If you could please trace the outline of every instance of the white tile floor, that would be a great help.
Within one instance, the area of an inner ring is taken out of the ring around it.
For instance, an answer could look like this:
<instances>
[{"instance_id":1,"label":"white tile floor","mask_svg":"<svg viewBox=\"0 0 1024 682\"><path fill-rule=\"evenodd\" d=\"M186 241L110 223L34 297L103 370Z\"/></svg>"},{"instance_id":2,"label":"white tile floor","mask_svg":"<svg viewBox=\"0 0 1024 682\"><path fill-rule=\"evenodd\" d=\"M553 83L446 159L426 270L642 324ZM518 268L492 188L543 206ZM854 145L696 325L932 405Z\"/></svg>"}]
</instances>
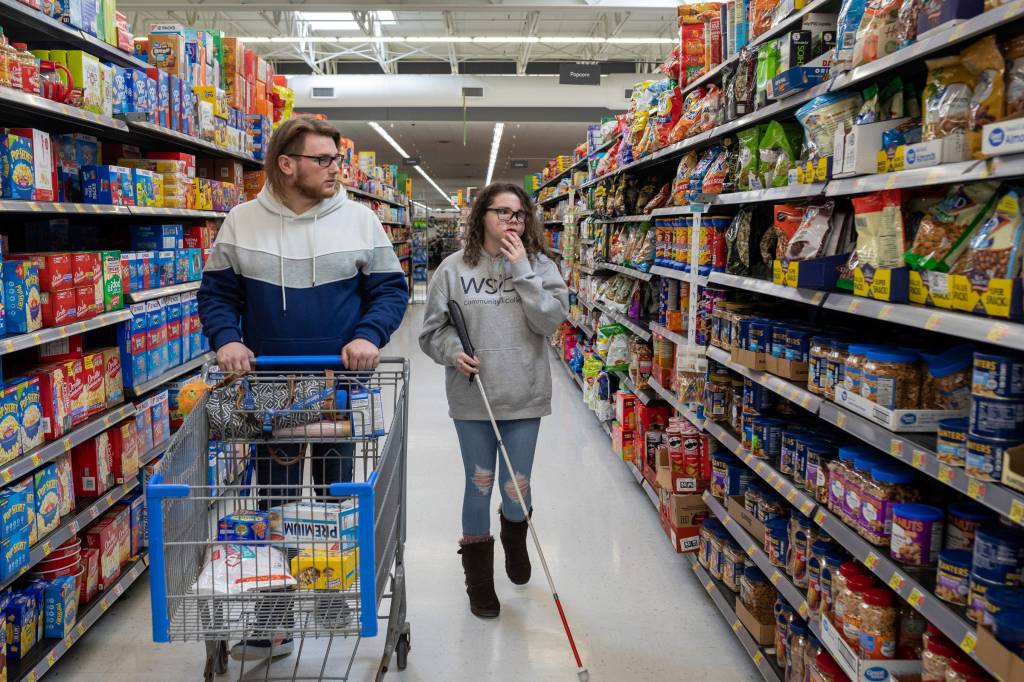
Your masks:
<instances>
[{"instance_id":1,"label":"white tile floor","mask_svg":"<svg viewBox=\"0 0 1024 682\"><path fill-rule=\"evenodd\" d=\"M552 363L554 382L553 415L543 422L533 481L537 528L586 665L594 682L686 680L726 682L761 679L682 558L671 551L648 500L620 461L612 455L607 438L561 367ZM416 340L422 321L422 306L414 306L387 352L412 358L409 465L409 528L406 558L413 646L407 671L387 675L388 679L424 682L479 680L567 681L576 679L574 664L539 567L527 588L514 588L503 575L500 549L496 558L497 584L503 610L498 621L480 621L468 612L457 548L463 480L455 433L447 414L442 371L420 352ZM48 677L85 682L179 682L202 679L203 648L194 644L157 645L151 642L148 586L143 578L58 664ZM383 644L380 638L362 641L351 680L372 680ZM275 666L274 675L291 674L291 667ZM261 670L245 678L264 679ZM328 675L343 672L329 664ZM237 678L237 663L229 672Z\"/></svg>"}]
</instances>

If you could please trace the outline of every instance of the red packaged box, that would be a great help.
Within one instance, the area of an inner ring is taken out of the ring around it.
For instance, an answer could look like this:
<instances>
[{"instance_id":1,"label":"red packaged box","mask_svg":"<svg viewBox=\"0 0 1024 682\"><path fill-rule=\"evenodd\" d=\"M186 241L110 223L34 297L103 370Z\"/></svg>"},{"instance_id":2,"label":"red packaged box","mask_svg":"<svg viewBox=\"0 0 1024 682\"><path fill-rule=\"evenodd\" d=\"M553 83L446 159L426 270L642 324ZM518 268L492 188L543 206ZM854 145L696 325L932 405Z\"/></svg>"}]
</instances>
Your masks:
<instances>
[{"instance_id":1,"label":"red packaged box","mask_svg":"<svg viewBox=\"0 0 1024 682\"><path fill-rule=\"evenodd\" d=\"M176 161L182 163L185 167L188 177L193 178L196 176L196 160L195 155L178 152L173 152L162 151L158 152L147 152L146 159L158 160Z\"/></svg>"},{"instance_id":2,"label":"red packaged box","mask_svg":"<svg viewBox=\"0 0 1024 682\"><path fill-rule=\"evenodd\" d=\"M40 404L43 417L42 425L45 441L55 441L72 428L71 410L68 401L66 368L62 363L43 366L26 374L39 380Z\"/></svg>"},{"instance_id":3,"label":"red packaged box","mask_svg":"<svg viewBox=\"0 0 1024 682\"><path fill-rule=\"evenodd\" d=\"M104 383L107 408L124 402L124 394L122 368L119 347L108 347L101 350L104 360Z\"/></svg>"},{"instance_id":4,"label":"red packaged box","mask_svg":"<svg viewBox=\"0 0 1024 682\"><path fill-rule=\"evenodd\" d=\"M623 430L631 431L636 430L637 424L635 414L638 402L637 398L634 394L624 391L618 391L615 395L616 419Z\"/></svg>"},{"instance_id":5,"label":"red packaged box","mask_svg":"<svg viewBox=\"0 0 1024 682\"><path fill-rule=\"evenodd\" d=\"M98 563L99 567L98 582L98 590L103 591L111 587L120 575L120 558L119 531L115 518L105 516L85 531L84 543L86 547L95 549L99 551Z\"/></svg>"},{"instance_id":6,"label":"red packaged box","mask_svg":"<svg viewBox=\"0 0 1024 682\"><path fill-rule=\"evenodd\" d=\"M105 377L105 360L103 352L86 352L82 359L84 374L84 399L87 417L104 411L106 404Z\"/></svg>"},{"instance_id":7,"label":"red packaged box","mask_svg":"<svg viewBox=\"0 0 1024 682\"><path fill-rule=\"evenodd\" d=\"M112 457L113 466L112 467L114 483L121 485L138 474L140 451L134 417L116 425L109 430L113 452Z\"/></svg>"},{"instance_id":8,"label":"red packaged box","mask_svg":"<svg viewBox=\"0 0 1024 682\"><path fill-rule=\"evenodd\" d=\"M119 568L123 568L130 561L131 553L131 540L130 509L125 505L121 504L116 506L106 513L102 518L110 520L117 533L116 539Z\"/></svg>"},{"instance_id":9,"label":"red packaged box","mask_svg":"<svg viewBox=\"0 0 1024 682\"><path fill-rule=\"evenodd\" d=\"M95 317L96 313L96 304L95 287L92 285L86 286L76 287L75 292L77 319L80 321Z\"/></svg>"},{"instance_id":10,"label":"red packaged box","mask_svg":"<svg viewBox=\"0 0 1024 682\"><path fill-rule=\"evenodd\" d=\"M246 48L243 53L243 74L247 80L252 81L256 80L258 68L258 57L254 50Z\"/></svg>"},{"instance_id":11,"label":"red packaged box","mask_svg":"<svg viewBox=\"0 0 1024 682\"><path fill-rule=\"evenodd\" d=\"M61 253L13 254L9 258L16 259L29 259L38 267L40 292L52 292L72 289L74 285L73 276L73 264L71 254L65 252Z\"/></svg>"},{"instance_id":12,"label":"red packaged box","mask_svg":"<svg viewBox=\"0 0 1024 682\"><path fill-rule=\"evenodd\" d=\"M74 289L54 292L40 292L40 298L43 326L49 328L63 326L77 321L77 302Z\"/></svg>"},{"instance_id":13,"label":"red packaged box","mask_svg":"<svg viewBox=\"0 0 1024 682\"><path fill-rule=\"evenodd\" d=\"M129 259L127 253L122 253L120 258L121 282L122 294L131 293L131 277Z\"/></svg>"},{"instance_id":14,"label":"red packaged box","mask_svg":"<svg viewBox=\"0 0 1024 682\"><path fill-rule=\"evenodd\" d=\"M84 398L85 388L84 366L81 359L74 359L61 363L64 369L67 390L65 400L73 425L77 425L87 420L87 416Z\"/></svg>"},{"instance_id":15,"label":"red packaged box","mask_svg":"<svg viewBox=\"0 0 1024 682\"><path fill-rule=\"evenodd\" d=\"M81 550L81 557L80 561L83 568L83 573L79 580L80 593L80 606L83 606L96 597L99 591L99 564L100 554L99 550L92 548L85 548Z\"/></svg>"},{"instance_id":16,"label":"red packaged box","mask_svg":"<svg viewBox=\"0 0 1024 682\"><path fill-rule=\"evenodd\" d=\"M55 363L80 358L84 356L83 334L73 334L64 338L55 340L44 344L40 347L40 360L45 363Z\"/></svg>"},{"instance_id":17,"label":"red packaged box","mask_svg":"<svg viewBox=\"0 0 1024 682\"><path fill-rule=\"evenodd\" d=\"M102 272L99 253L95 252L78 252L71 254L73 266L73 287L92 286L96 282L97 278L102 278Z\"/></svg>"},{"instance_id":18,"label":"red packaged box","mask_svg":"<svg viewBox=\"0 0 1024 682\"><path fill-rule=\"evenodd\" d=\"M110 165L119 164L120 159L144 159L143 155L139 146L126 144L103 142L101 148L103 163Z\"/></svg>"},{"instance_id":19,"label":"red packaged box","mask_svg":"<svg viewBox=\"0 0 1024 682\"><path fill-rule=\"evenodd\" d=\"M113 484L113 455L112 442L109 431L104 431L93 438L75 447L71 450L75 493L76 498L93 498L98 497L107 491Z\"/></svg>"}]
</instances>

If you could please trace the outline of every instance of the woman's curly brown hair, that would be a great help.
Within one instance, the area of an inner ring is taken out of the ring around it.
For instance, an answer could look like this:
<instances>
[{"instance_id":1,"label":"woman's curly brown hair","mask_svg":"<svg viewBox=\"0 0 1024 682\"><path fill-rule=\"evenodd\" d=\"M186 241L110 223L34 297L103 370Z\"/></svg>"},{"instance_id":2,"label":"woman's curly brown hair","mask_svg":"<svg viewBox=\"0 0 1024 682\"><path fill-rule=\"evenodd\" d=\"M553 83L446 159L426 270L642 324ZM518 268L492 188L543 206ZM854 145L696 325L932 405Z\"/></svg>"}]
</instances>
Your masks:
<instances>
[{"instance_id":1,"label":"woman's curly brown hair","mask_svg":"<svg viewBox=\"0 0 1024 682\"><path fill-rule=\"evenodd\" d=\"M539 254L546 254L543 226L536 213L536 208L532 200L522 187L511 183L494 182L483 189L477 196L471 210L466 230L463 259L469 266L477 266L482 252L486 233L484 218L494 199L499 194L508 193L517 195L526 214L522 241L527 254L531 259Z\"/></svg>"}]
</instances>

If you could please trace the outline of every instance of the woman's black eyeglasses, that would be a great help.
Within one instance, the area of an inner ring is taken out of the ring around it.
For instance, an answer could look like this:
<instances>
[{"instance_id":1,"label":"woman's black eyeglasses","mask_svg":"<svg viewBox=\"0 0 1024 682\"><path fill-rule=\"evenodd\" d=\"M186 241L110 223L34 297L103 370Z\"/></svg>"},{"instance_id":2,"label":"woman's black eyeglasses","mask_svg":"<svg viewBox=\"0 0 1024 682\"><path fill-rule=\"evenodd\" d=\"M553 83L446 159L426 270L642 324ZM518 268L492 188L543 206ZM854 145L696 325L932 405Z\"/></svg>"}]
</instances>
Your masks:
<instances>
[{"instance_id":1,"label":"woman's black eyeglasses","mask_svg":"<svg viewBox=\"0 0 1024 682\"><path fill-rule=\"evenodd\" d=\"M503 208L488 208L487 211L494 212L501 221L505 223L516 222L524 223L527 215L527 212L521 210L517 211L501 207Z\"/></svg>"},{"instance_id":2,"label":"woman's black eyeglasses","mask_svg":"<svg viewBox=\"0 0 1024 682\"><path fill-rule=\"evenodd\" d=\"M287 154L288 156L306 158L314 160L322 168L326 168L330 166L332 162L336 163L340 166L344 157L342 154L332 155L321 155L315 156L300 154Z\"/></svg>"}]
</instances>

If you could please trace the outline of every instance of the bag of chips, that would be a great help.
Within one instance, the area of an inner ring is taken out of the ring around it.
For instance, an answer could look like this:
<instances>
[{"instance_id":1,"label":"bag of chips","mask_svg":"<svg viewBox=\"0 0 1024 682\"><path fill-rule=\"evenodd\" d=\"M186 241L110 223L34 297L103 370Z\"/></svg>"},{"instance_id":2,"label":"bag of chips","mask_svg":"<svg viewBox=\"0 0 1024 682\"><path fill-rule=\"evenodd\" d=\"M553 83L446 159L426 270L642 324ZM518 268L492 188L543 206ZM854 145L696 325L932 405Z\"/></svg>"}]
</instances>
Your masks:
<instances>
[{"instance_id":1,"label":"bag of chips","mask_svg":"<svg viewBox=\"0 0 1024 682\"><path fill-rule=\"evenodd\" d=\"M864 13L865 5L865 0L843 0L837 20L836 47L836 55L835 64L843 66L849 66L853 60L854 47L857 39L857 31Z\"/></svg>"},{"instance_id":2,"label":"bag of chips","mask_svg":"<svg viewBox=\"0 0 1024 682\"><path fill-rule=\"evenodd\" d=\"M903 256L905 252L905 234L902 211L900 190L886 190L879 192L853 198L857 239L855 255L860 266L869 265L874 268L883 268L894 269L904 264Z\"/></svg>"},{"instance_id":3,"label":"bag of chips","mask_svg":"<svg viewBox=\"0 0 1024 682\"><path fill-rule=\"evenodd\" d=\"M853 53L853 67L871 62L895 52L900 46L900 24L899 15L903 0L865 0L864 12L857 30Z\"/></svg>"},{"instance_id":4,"label":"bag of chips","mask_svg":"<svg viewBox=\"0 0 1024 682\"><path fill-rule=\"evenodd\" d=\"M672 205L677 206L684 206L688 204L686 194L689 188L690 177L697 164L697 157L695 151L691 151L683 156L680 160L672 186L671 195Z\"/></svg>"},{"instance_id":5,"label":"bag of chips","mask_svg":"<svg viewBox=\"0 0 1024 682\"><path fill-rule=\"evenodd\" d=\"M702 187L701 191L706 194L721 194L723 191L723 186L729 173L728 154L727 150L723 148L719 148L720 150L715 157L703 179Z\"/></svg>"},{"instance_id":6,"label":"bag of chips","mask_svg":"<svg viewBox=\"0 0 1024 682\"><path fill-rule=\"evenodd\" d=\"M786 251L786 259L791 261L796 260L808 260L824 255L824 250L831 225L831 221L835 205L831 200L821 204L812 204L806 208L798 228L789 240Z\"/></svg>"},{"instance_id":7,"label":"bag of chips","mask_svg":"<svg viewBox=\"0 0 1024 682\"><path fill-rule=\"evenodd\" d=\"M758 174L759 160L759 147L761 128L756 126L742 131L737 134L739 151L738 156L738 165L737 186L740 191L755 189L765 189Z\"/></svg>"},{"instance_id":8,"label":"bag of chips","mask_svg":"<svg viewBox=\"0 0 1024 682\"><path fill-rule=\"evenodd\" d=\"M759 153L758 168L763 188L782 187L789 185L789 172L795 165L803 134L799 126L789 123L783 124L773 119L766 127L759 141Z\"/></svg>"}]
</instances>

